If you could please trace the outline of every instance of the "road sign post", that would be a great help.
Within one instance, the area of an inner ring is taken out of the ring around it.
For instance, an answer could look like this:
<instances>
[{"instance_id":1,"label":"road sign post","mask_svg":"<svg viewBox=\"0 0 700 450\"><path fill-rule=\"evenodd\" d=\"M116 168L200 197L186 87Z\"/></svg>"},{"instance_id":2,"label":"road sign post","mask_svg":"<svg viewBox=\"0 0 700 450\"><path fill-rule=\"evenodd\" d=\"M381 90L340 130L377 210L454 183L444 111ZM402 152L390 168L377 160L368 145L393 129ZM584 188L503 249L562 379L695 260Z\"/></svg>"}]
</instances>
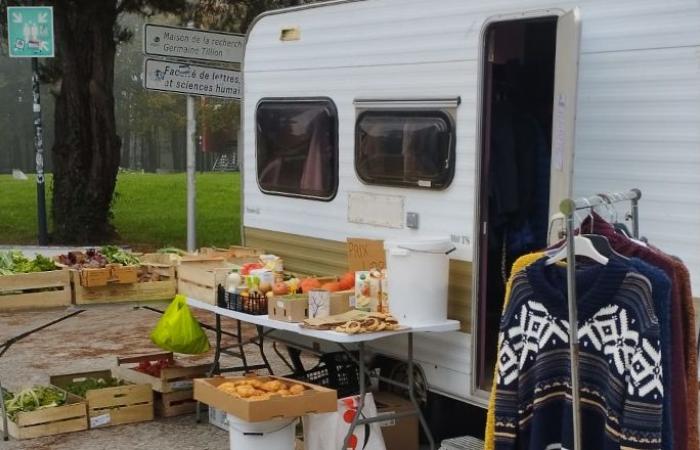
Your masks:
<instances>
[{"instance_id":1,"label":"road sign post","mask_svg":"<svg viewBox=\"0 0 700 450\"><path fill-rule=\"evenodd\" d=\"M32 85L34 141L36 157L37 211L38 241L40 245L48 245L47 219L45 197L43 130L42 122L40 96L40 86L38 72L38 58L54 57L54 40L53 7L7 7L8 44L10 57L17 58L31 58L32 74Z\"/></svg>"},{"instance_id":2,"label":"road sign post","mask_svg":"<svg viewBox=\"0 0 700 450\"><path fill-rule=\"evenodd\" d=\"M195 218L196 204L195 159L196 126L194 96L217 97L238 100L242 99L242 82L240 72L234 70L191 64L189 60L212 61L220 63L238 64L242 62L246 36L235 34L194 29L191 21L186 28L181 28L149 24L144 25L143 53L148 56L165 57L169 60L146 58L144 62L143 84L146 89L187 95L187 149L186 156L187 178L187 251L194 251L196 247L196 223Z\"/></svg>"}]
</instances>

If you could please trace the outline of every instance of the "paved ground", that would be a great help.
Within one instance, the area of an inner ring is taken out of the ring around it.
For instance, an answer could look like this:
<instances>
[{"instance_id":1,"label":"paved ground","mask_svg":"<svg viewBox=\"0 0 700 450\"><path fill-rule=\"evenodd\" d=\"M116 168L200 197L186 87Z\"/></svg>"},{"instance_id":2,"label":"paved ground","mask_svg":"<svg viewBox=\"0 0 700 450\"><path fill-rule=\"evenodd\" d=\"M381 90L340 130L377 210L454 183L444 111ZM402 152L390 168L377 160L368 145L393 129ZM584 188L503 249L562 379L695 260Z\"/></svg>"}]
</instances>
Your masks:
<instances>
[{"instance_id":1,"label":"paved ground","mask_svg":"<svg viewBox=\"0 0 700 450\"><path fill-rule=\"evenodd\" d=\"M4 386L14 390L40 383L47 383L49 375L88 370L95 370L112 367L118 355L142 354L159 350L150 342L149 335L160 315L150 311L136 308L131 304L91 306L86 312L37 333L14 345L0 360L0 379ZM127 450L138 449L219 450L228 449L228 434L206 423L196 425L194 416L184 416L179 418L161 419L149 423L94 430L26 441L0 442L0 450L32 449L37 450ZM0 314L0 343L32 327L59 317L64 311L54 311ZM268 356L275 372L283 374L290 372L266 342ZM252 365L260 361L256 346L249 346L246 352ZM211 353L185 359L194 362L208 362L213 357ZM212 314L197 314L203 323L213 323ZM222 359L224 364L235 365L237 360L226 357ZM233 330L233 322L224 321L224 325ZM243 334L253 335L254 330L246 329Z\"/></svg>"}]
</instances>

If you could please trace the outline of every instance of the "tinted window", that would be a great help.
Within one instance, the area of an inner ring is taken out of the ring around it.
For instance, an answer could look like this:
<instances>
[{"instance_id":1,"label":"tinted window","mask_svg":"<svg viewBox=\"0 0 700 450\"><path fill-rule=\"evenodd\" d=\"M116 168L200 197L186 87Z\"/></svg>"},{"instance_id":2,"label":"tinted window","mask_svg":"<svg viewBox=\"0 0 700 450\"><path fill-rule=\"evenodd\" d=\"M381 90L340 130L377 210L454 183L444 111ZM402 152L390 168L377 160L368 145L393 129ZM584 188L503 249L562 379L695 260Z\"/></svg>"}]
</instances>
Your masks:
<instances>
[{"instance_id":1,"label":"tinted window","mask_svg":"<svg viewBox=\"0 0 700 450\"><path fill-rule=\"evenodd\" d=\"M356 170L360 178L367 183L432 188L440 189L448 186L454 174L454 130L449 115L439 111L420 112L408 111L366 111L359 116L356 128L356 145L355 158Z\"/></svg>"},{"instance_id":2,"label":"tinted window","mask_svg":"<svg viewBox=\"0 0 700 450\"><path fill-rule=\"evenodd\" d=\"M309 197L327 200L333 198L336 192L338 176L337 117L335 106L330 100L316 99L312 100L264 100L259 103L256 115L257 137L257 175L260 188L266 193Z\"/></svg>"}]
</instances>

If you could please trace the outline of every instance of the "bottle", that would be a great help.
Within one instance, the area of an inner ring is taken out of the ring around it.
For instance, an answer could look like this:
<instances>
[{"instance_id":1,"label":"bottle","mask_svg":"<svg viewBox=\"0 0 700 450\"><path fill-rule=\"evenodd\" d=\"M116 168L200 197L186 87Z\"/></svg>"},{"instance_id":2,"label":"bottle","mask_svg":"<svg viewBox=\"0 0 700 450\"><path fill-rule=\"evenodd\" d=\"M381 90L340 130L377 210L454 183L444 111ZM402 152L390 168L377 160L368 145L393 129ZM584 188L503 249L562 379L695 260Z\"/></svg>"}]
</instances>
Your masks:
<instances>
[{"instance_id":1,"label":"bottle","mask_svg":"<svg viewBox=\"0 0 700 450\"><path fill-rule=\"evenodd\" d=\"M240 274L237 272L231 272L226 279L225 287L227 292L233 294L237 293L242 280Z\"/></svg>"}]
</instances>

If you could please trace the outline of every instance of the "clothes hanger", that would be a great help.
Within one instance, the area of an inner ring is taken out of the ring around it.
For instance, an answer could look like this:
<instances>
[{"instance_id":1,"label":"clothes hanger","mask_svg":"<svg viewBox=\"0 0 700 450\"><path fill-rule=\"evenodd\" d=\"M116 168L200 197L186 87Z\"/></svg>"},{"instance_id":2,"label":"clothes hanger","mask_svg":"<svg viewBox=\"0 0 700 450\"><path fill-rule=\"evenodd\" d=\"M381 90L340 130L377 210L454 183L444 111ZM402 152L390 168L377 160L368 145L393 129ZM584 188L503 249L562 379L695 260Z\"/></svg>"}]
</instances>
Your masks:
<instances>
[{"instance_id":1,"label":"clothes hanger","mask_svg":"<svg viewBox=\"0 0 700 450\"><path fill-rule=\"evenodd\" d=\"M574 245L575 255L578 256L586 257L602 265L607 265L609 261L609 258L601 254L594 245L593 240L582 235L576 235L574 238ZM559 250L559 252L549 258L544 264L548 266L563 260L567 259L567 246L565 243Z\"/></svg>"},{"instance_id":2,"label":"clothes hanger","mask_svg":"<svg viewBox=\"0 0 700 450\"><path fill-rule=\"evenodd\" d=\"M605 250L605 243L609 249L612 250L607 240L600 236L592 239L583 235L575 235L573 238L575 255L586 257L602 265L607 265L610 259L603 254L595 247L594 240ZM559 248L557 253L551 256L544 264L548 266L567 258L568 250L566 242ZM587 207L590 211L591 207L592 207L589 202ZM602 242L599 238L603 238L605 242ZM590 213L592 220L593 218L592 211Z\"/></svg>"}]
</instances>

